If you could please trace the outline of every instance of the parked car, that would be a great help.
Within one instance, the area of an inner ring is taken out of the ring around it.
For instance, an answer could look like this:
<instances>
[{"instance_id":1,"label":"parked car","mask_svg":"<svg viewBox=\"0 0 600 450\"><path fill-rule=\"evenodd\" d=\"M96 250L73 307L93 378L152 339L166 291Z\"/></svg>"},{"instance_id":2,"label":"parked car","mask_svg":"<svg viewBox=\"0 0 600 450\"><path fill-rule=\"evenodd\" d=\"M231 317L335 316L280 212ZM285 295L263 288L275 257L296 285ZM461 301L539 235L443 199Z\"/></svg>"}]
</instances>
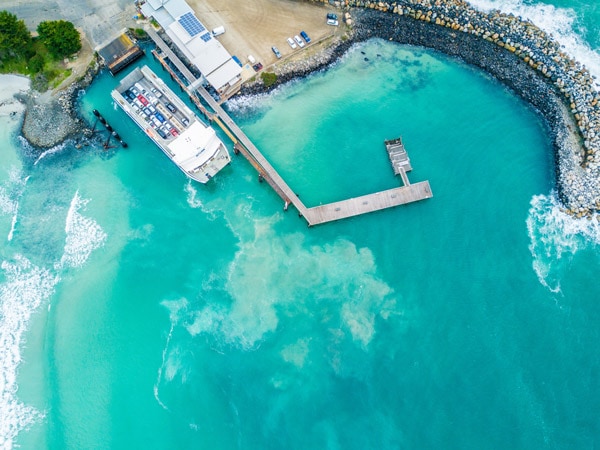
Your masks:
<instances>
[{"instance_id":1,"label":"parked car","mask_svg":"<svg viewBox=\"0 0 600 450\"><path fill-rule=\"evenodd\" d=\"M272 46L272 48L271 48L273 52L278 59L280 59L282 56L280 52L276 46Z\"/></svg>"},{"instance_id":2,"label":"parked car","mask_svg":"<svg viewBox=\"0 0 600 450\"><path fill-rule=\"evenodd\" d=\"M305 45L304 41L297 35L295 35L294 38L295 42L297 43L300 48L304 47Z\"/></svg>"},{"instance_id":3,"label":"parked car","mask_svg":"<svg viewBox=\"0 0 600 450\"><path fill-rule=\"evenodd\" d=\"M168 102L167 101L166 105L167 109L171 112L174 113L178 110L177 109L172 103Z\"/></svg>"},{"instance_id":4,"label":"parked car","mask_svg":"<svg viewBox=\"0 0 600 450\"><path fill-rule=\"evenodd\" d=\"M294 40L290 37L287 38L287 42L293 50L297 48L297 46Z\"/></svg>"},{"instance_id":5,"label":"parked car","mask_svg":"<svg viewBox=\"0 0 600 450\"><path fill-rule=\"evenodd\" d=\"M306 42L306 43L310 43L311 41L310 37L308 35L305 31L302 31L301 30L300 35Z\"/></svg>"},{"instance_id":6,"label":"parked car","mask_svg":"<svg viewBox=\"0 0 600 450\"><path fill-rule=\"evenodd\" d=\"M337 15L332 13L328 13L327 16L327 22L325 22L329 25L336 26L340 25L339 24Z\"/></svg>"},{"instance_id":7,"label":"parked car","mask_svg":"<svg viewBox=\"0 0 600 450\"><path fill-rule=\"evenodd\" d=\"M167 134L165 132L162 128L157 128L157 133L164 139L168 138L167 137Z\"/></svg>"}]
</instances>

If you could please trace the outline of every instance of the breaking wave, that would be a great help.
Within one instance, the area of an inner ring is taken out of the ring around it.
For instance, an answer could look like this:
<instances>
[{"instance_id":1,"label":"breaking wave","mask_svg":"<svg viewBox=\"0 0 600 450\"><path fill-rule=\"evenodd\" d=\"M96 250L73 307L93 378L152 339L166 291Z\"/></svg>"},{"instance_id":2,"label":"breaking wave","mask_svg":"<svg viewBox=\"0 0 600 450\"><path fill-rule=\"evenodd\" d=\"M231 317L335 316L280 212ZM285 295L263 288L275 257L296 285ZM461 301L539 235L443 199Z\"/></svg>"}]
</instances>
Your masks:
<instances>
[{"instance_id":1,"label":"breaking wave","mask_svg":"<svg viewBox=\"0 0 600 450\"><path fill-rule=\"evenodd\" d=\"M19 201L25 189L25 186L30 176L22 178L22 173L14 167L9 172L9 178L5 184L0 187L0 210L3 214L12 215L11 226L7 238L8 242L12 240L18 217Z\"/></svg>"},{"instance_id":2,"label":"breaking wave","mask_svg":"<svg viewBox=\"0 0 600 450\"><path fill-rule=\"evenodd\" d=\"M268 93L263 93L251 95L240 95L228 100L226 103L226 107L229 112L234 113L238 117L242 117L254 114L260 111L264 111L270 108L272 101L272 97L279 87Z\"/></svg>"},{"instance_id":3,"label":"breaking wave","mask_svg":"<svg viewBox=\"0 0 600 450\"><path fill-rule=\"evenodd\" d=\"M549 4L537 3L529 6L521 0L468 0L477 9L487 12L497 10L527 19L540 28L554 37L565 48L566 52L589 69L591 74L600 77L600 55L589 46L576 30L578 17L575 11L569 8L559 8Z\"/></svg>"},{"instance_id":4,"label":"breaking wave","mask_svg":"<svg viewBox=\"0 0 600 450\"><path fill-rule=\"evenodd\" d=\"M37 165L40 161L48 156L50 156L60 152L67 148L67 142L63 142L63 143L57 145L43 152L38 156L33 165ZM23 144L25 145L29 145L28 142L27 144Z\"/></svg>"},{"instance_id":5,"label":"breaking wave","mask_svg":"<svg viewBox=\"0 0 600 450\"><path fill-rule=\"evenodd\" d=\"M79 212L89 203L89 199L82 199L77 191L71 201L66 219L65 228L66 237L64 251L63 255L60 261L56 266L57 269L68 267L80 267L86 262L93 250L102 246L106 240L107 236L101 227L93 219L84 216Z\"/></svg>"},{"instance_id":6,"label":"breaking wave","mask_svg":"<svg viewBox=\"0 0 600 450\"><path fill-rule=\"evenodd\" d=\"M578 219L565 213L558 200L557 195L555 191L549 195L535 195L530 202L531 206L526 223L530 242L529 248L533 257L533 268L541 284L556 294L561 291L560 282L560 276L565 266L569 264L575 254L591 242L596 245L600 245L600 224L597 216L590 220L586 218Z\"/></svg>"},{"instance_id":7,"label":"breaking wave","mask_svg":"<svg viewBox=\"0 0 600 450\"><path fill-rule=\"evenodd\" d=\"M4 281L0 286L0 449L11 449L15 438L19 432L44 417L43 413L32 407L23 404L17 398L17 369L21 361L20 348L23 340L22 335L26 331L30 317L43 301L49 298L53 291L59 279L47 270L36 266L23 256L17 255L13 262L3 261L1 267L4 277Z\"/></svg>"}]
</instances>

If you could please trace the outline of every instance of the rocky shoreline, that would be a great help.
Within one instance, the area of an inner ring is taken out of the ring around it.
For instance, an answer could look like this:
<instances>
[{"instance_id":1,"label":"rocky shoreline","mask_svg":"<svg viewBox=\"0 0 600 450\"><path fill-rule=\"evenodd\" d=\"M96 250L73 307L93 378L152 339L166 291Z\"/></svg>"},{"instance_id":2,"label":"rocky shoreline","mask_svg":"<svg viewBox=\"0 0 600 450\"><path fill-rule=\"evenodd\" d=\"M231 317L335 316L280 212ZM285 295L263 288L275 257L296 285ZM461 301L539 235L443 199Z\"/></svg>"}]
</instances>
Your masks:
<instances>
[{"instance_id":1,"label":"rocky shoreline","mask_svg":"<svg viewBox=\"0 0 600 450\"><path fill-rule=\"evenodd\" d=\"M359 0L333 1L334 6L341 9L345 17L351 16L350 38L344 42L340 40L330 49L313 58L313 65L306 62L287 64L287 70L280 77L281 82L324 68L339 58L353 43L376 37L401 43L431 48L460 59L487 72L509 87L541 113L549 129L554 149L558 193L566 212L575 216L591 218L600 208L600 95L593 85L593 78L585 68L562 52L558 43L532 23L515 16L495 11L488 13L478 11L462 0L403 0L392 2L375 2ZM265 90L259 83L246 87L243 93L256 93ZM309 0L321 3L332 3L327 0Z\"/></svg>"},{"instance_id":2,"label":"rocky shoreline","mask_svg":"<svg viewBox=\"0 0 600 450\"><path fill-rule=\"evenodd\" d=\"M26 107L21 131L23 136L32 146L43 149L55 146L70 138L78 138L84 135L88 129L88 125L81 117L77 108L77 98L80 91L91 84L99 69L99 65L96 61L86 72L83 77L55 95L50 91L42 93L33 90L17 96Z\"/></svg>"},{"instance_id":3,"label":"rocky shoreline","mask_svg":"<svg viewBox=\"0 0 600 450\"><path fill-rule=\"evenodd\" d=\"M353 43L376 37L401 43L431 48L460 59L487 72L512 89L541 113L548 125L555 152L557 187L560 199L569 214L589 218L600 209L600 95L593 85L593 80L588 71L561 51L557 42L533 24L520 18L494 11L490 13L479 12L462 0L402 0L394 2L374 2L359 0L346 0L333 5L341 9L349 26L347 39L339 38L321 51L301 61L282 62L275 67L279 84L326 67L343 55ZM23 127L23 135L36 147L49 147L87 128L75 111L77 92L91 82L98 68L89 70L85 77L65 91L57 99L40 103L31 95ZM259 82L243 85L242 94L256 94L268 90ZM308 0L321 3L330 3L329 0Z\"/></svg>"}]
</instances>

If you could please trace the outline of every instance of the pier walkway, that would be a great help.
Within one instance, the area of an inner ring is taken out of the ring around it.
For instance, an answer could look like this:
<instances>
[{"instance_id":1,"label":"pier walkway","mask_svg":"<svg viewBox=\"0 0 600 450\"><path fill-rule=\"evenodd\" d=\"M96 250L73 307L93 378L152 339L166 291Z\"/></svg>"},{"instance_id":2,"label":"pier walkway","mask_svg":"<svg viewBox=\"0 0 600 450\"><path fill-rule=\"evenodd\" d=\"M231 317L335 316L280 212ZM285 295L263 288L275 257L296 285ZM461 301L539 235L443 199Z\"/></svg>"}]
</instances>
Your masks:
<instances>
[{"instance_id":1,"label":"pier walkway","mask_svg":"<svg viewBox=\"0 0 600 450\"><path fill-rule=\"evenodd\" d=\"M297 210L300 216L304 217L310 226L347 218L430 198L432 194L428 181L410 184L405 172L406 166L402 170L404 186L392 189L345 200L308 208L304 204L252 142L201 84L191 72L171 50L154 29L148 28L148 34L161 50L162 55L153 53L179 84L207 117L219 125L234 143L234 149L236 153L241 153L259 173L259 180L265 180L284 201L284 211L292 203ZM187 87L183 83L166 62L167 58L190 83ZM198 102L195 94L199 95L204 102L211 108L214 114L209 112Z\"/></svg>"},{"instance_id":2,"label":"pier walkway","mask_svg":"<svg viewBox=\"0 0 600 450\"><path fill-rule=\"evenodd\" d=\"M409 203L433 197L428 180L410 185L378 192L358 197L314 207L307 209L310 216L309 222L322 223L338 220L362 214L368 213Z\"/></svg>"}]
</instances>

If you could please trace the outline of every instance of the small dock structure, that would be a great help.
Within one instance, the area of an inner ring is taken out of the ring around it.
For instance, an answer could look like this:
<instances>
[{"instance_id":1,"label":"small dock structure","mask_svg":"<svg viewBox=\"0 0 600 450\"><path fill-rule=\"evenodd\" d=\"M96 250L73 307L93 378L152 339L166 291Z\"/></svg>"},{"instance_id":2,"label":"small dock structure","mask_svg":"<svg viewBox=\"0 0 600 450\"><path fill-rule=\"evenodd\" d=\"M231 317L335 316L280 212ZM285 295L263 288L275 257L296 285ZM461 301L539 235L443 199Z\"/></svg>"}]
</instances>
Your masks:
<instances>
[{"instance_id":1,"label":"small dock structure","mask_svg":"<svg viewBox=\"0 0 600 450\"><path fill-rule=\"evenodd\" d=\"M386 149L395 174L395 175L399 175L401 171L408 172L412 170L409 157L403 144L401 138L390 140L386 140L385 143Z\"/></svg>"},{"instance_id":2,"label":"small dock structure","mask_svg":"<svg viewBox=\"0 0 600 450\"><path fill-rule=\"evenodd\" d=\"M396 139L384 141L392 167L394 171L395 175L400 175L404 186L407 187L411 184L406 173L412 170L412 167L408 155L400 137Z\"/></svg>"},{"instance_id":3,"label":"small dock structure","mask_svg":"<svg viewBox=\"0 0 600 450\"><path fill-rule=\"evenodd\" d=\"M135 40L129 34L128 30L124 28L117 37L112 38L94 49L98 54L112 75L114 75L145 54Z\"/></svg>"}]
</instances>

